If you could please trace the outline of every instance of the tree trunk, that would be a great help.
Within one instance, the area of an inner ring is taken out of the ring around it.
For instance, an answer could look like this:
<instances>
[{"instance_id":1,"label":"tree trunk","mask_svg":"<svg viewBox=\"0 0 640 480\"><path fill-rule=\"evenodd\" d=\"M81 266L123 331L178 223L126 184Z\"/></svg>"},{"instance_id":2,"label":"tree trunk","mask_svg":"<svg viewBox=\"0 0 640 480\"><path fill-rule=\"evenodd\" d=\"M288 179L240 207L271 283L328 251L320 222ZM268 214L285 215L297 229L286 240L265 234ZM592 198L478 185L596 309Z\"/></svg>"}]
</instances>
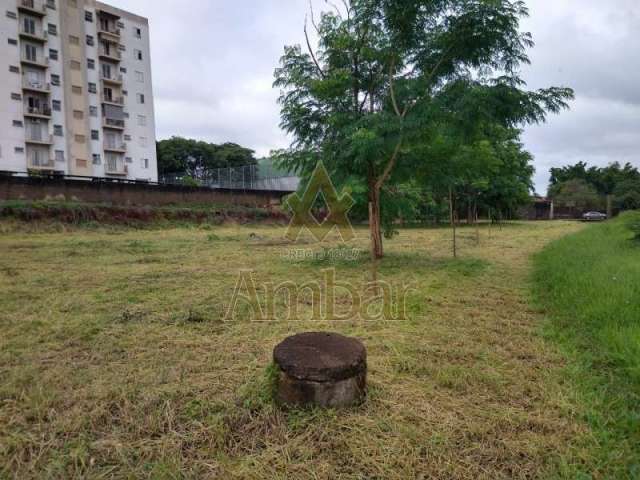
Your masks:
<instances>
[{"instance_id":1,"label":"tree trunk","mask_svg":"<svg viewBox=\"0 0 640 480\"><path fill-rule=\"evenodd\" d=\"M369 200L370 206L369 224L372 246L372 255L377 259L382 258L384 254L381 227L380 190L375 187L375 180L369 182Z\"/></svg>"}]
</instances>

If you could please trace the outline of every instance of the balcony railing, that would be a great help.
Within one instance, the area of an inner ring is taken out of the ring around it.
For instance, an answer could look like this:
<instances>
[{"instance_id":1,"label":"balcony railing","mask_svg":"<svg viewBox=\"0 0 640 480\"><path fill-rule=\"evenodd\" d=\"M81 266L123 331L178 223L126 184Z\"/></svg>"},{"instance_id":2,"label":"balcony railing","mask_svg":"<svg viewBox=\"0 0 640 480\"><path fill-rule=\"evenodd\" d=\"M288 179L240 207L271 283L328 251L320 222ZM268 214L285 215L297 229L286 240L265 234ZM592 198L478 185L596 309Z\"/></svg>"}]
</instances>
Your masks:
<instances>
[{"instance_id":1,"label":"balcony railing","mask_svg":"<svg viewBox=\"0 0 640 480\"><path fill-rule=\"evenodd\" d=\"M26 106L24 111L25 115L34 115L38 116L51 117L52 112L49 105L42 105L38 107L32 107Z\"/></svg>"},{"instance_id":2,"label":"balcony railing","mask_svg":"<svg viewBox=\"0 0 640 480\"><path fill-rule=\"evenodd\" d=\"M104 150L106 151L119 152L123 153L127 151L127 147L125 143L114 142L110 141L105 141L103 145Z\"/></svg>"},{"instance_id":3,"label":"balcony railing","mask_svg":"<svg viewBox=\"0 0 640 480\"><path fill-rule=\"evenodd\" d=\"M47 12L47 8L45 3L39 0L20 0L18 4L18 8L20 9L39 16L46 16Z\"/></svg>"},{"instance_id":4,"label":"balcony railing","mask_svg":"<svg viewBox=\"0 0 640 480\"><path fill-rule=\"evenodd\" d=\"M24 89L33 90L40 92L50 92L51 88L51 84L40 80L32 80L27 77L23 77L22 81L22 85Z\"/></svg>"},{"instance_id":5,"label":"balcony railing","mask_svg":"<svg viewBox=\"0 0 640 480\"><path fill-rule=\"evenodd\" d=\"M39 134L31 132L27 132L25 139L27 143L33 143L40 144L49 145L53 144L53 135Z\"/></svg>"},{"instance_id":6,"label":"balcony railing","mask_svg":"<svg viewBox=\"0 0 640 480\"><path fill-rule=\"evenodd\" d=\"M36 157L30 159L29 164L29 168L44 169L55 169L55 160L47 158L41 159Z\"/></svg>"},{"instance_id":7,"label":"balcony railing","mask_svg":"<svg viewBox=\"0 0 640 480\"><path fill-rule=\"evenodd\" d=\"M107 159L105 162L105 173L112 175L128 175L128 168L124 161L119 159Z\"/></svg>"},{"instance_id":8,"label":"balcony railing","mask_svg":"<svg viewBox=\"0 0 640 480\"><path fill-rule=\"evenodd\" d=\"M124 97L109 97L102 95L102 101L105 103L109 103L117 105L124 105Z\"/></svg>"},{"instance_id":9,"label":"balcony railing","mask_svg":"<svg viewBox=\"0 0 640 480\"><path fill-rule=\"evenodd\" d=\"M103 117L103 127L109 128L124 129L125 127L125 121L123 120L119 120L106 117Z\"/></svg>"},{"instance_id":10,"label":"balcony railing","mask_svg":"<svg viewBox=\"0 0 640 480\"><path fill-rule=\"evenodd\" d=\"M99 54L101 57L113 60L120 61L122 56L120 51L119 51L115 49L110 49L108 50L103 47L99 49Z\"/></svg>"},{"instance_id":11,"label":"balcony railing","mask_svg":"<svg viewBox=\"0 0 640 480\"><path fill-rule=\"evenodd\" d=\"M43 30L44 31L28 31L24 29L24 26L20 31L20 36L25 37L29 39L38 41L43 42L47 42L48 38L48 32Z\"/></svg>"},{"instance_id":12,"label":"balcony railing","mask_svg":"<svg viewBox=\"0 0 640 480\"><path fill-rule=\"evenodd\" d=\"M27 55L23 53L21 55L21 61L25 63L42 67L47 68L49 64L49 59L50 58L41 56L35 58L31 57L27 57Z\"/></svg>"},{"instance_id":13,"label":"balcony railing","mask_svg":"<svg viewBox=\"0 0 640 480\"><path fill-rule=\"evenodd\" d=\"M121 32L120 29L114 26L110 25L105 25L100 22L99 22L97 27L98 33L108 34L113 36L120 37Z\"/></svg>"},{"instance_id":14,"label":"balcony railing","mask_svg":"<svg viewBox=\"0 0 640 480\"><path fill-rule=\"evenodd\" d=\"M122 84L123 80L123 74L111 75L108 76L103 73L101 73L101 79L106 82L109 82L118 84Z\"/></svg>"}]
</instances>

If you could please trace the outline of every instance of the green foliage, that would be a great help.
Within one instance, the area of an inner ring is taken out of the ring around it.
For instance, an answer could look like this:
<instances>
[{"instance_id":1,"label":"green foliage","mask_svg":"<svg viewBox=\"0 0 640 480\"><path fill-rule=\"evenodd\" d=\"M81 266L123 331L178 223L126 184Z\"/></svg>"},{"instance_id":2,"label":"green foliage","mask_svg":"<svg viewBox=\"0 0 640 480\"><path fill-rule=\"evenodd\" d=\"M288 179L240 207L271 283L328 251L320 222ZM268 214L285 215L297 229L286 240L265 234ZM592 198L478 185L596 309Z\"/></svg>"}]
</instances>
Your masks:
<instances>
[{"instance_id":1,"label":"green foliage","mask_svg":"<svg viewBox=\"0 0 640 480\"><path fill-rule=\"evenodd\" d=\"M290 148L278 154L280 164L306 176L321 159L338 185L355 180L366 189L366 201L382 207L378 219L397 215L403 210L380 199L386 185L393 192L414 179L418 170L428 163L435 165L434 152L448 164L458 155L461 164L476 163L472 153L490 146L478 143L488 138L476 133L476 126L497 125L509 130L521 124L545 121L547 112L559 112L574 95L570 88L550 88L532 92L523 90L518 71L520 66L529 62L525 50L532 45L531 34L520 32L520 19L528 14L523 2L514 0L438 0L425 3L421 0L346 0L342 7L322 14L319 22L312 21L319 39L316 51L308 40L306 53L299 45L286 47L275 75L274 86L281 89L281 127L294 137ZM453 168L443 173L445 181L458 176L459 168ZM470 152L439 147L462 144L470 147ZM491 148L495 150L500 142L493 141Z\"/></svg>"},{"instance_id":2,"label":"green foliage","mask_svg":"<svg viewBox=\"0 0 640 480\"><path fill-rule=\"evenodd\" d=\"M640 413L640 305L637 300L640 271L637 267L638 250L629 240L628 221L637 224L640 217L636 214L626 214L614 221L589 227L581 232L555 242L536 257L536 280L538 296L550 314L551 320L547 333L561 345L572 361L567 368L567 381L578 390L580 405L579 414L591 427L589 453L576 452L576 456L570 464L577 471L567 473L566 478L636 478L640 470L640 432L637 427Z\"/></svg>"},{"instance_id":3,"label":"green foliage","mask_svg":"<svg viewBox=\"0 0 640 480\"><path fill-rule=\"evenodd\" d=\"M187 177L187 181L196 181L206 178L207 174L214 169L257 164L253 151L233 143L225 143L220 145L179 137L173 137L169 139L157 142L158 167L160 175L172 174Z\"/></svg>"},{"instance_id":4,"label":"green foliage","mask_svg":"<svg viewBox=\"0 0 640 480\"><path fill-rule=\"evenodd\" d=\"M551 176L549 193L551 197L568 182L575 181L580 181L595 189L598 195L603 196L612 195L614 208L619 211L640 209L640 170L628 163L623 166L617 162L612 163L606 167L589 167L583 161L573 165L550 169Z\"/></svg>"},{"instance_id":5,"label":"green foliage","mask_svg":"<svg viewBox=\"0 0 640 480\"><path fill-rule=\"evenodd\" d=\"M561 206L577 208L583 210L599 210L605 207L603 196L599 195L595 188L584 180L578 179L573 179L555 185L549 190L549 195L557 204Z\"/></svg>"}]
</instances>

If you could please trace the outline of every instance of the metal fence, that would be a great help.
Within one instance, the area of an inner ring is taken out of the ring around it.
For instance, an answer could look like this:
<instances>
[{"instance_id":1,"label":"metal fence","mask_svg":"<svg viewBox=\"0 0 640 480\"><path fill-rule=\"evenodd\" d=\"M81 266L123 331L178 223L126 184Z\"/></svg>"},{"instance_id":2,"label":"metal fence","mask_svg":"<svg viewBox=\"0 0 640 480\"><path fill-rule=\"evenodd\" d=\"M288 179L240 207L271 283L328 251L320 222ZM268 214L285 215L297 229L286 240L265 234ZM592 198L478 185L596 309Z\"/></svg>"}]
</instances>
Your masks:
<instances>
[{"instance_id":1,"label":"metal fence","mask_svg":"<svg viewBox=\"0 0 640 480\"><path fill-rule=\"evenodd\" d=\"M277 171L270 166L260 165L250 165L248 166L234 167L214 169L198 174L196 181L198 185L215 189L229 189L263 191L273 191L292 192L296 191L300 183L299 177ZM160 177L159 183L184 185L195 181L182 175L168 174Z\"/></svg>"}]
</instances>

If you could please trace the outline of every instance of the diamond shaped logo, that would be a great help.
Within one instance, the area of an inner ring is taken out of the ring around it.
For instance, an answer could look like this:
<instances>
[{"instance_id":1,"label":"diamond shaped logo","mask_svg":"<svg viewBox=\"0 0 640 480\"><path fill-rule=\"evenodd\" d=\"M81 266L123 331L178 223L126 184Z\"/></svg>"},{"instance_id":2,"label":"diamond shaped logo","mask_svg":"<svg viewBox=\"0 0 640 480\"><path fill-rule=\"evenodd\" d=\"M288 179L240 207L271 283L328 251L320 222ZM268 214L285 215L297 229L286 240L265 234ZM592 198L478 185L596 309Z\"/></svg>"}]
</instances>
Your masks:
<instances>
[{"instance_id":1,"label":"diamond shaped logo","mask_svg":"<svg viewBox=\"0 0 640 480\"><path fill-rule=\"evenodd\" d=\"M315 168L302 198L296 193L290 196L286 203L293 212L293 216L287 229L286 238L295 242L305 228L320 242L324 240L335 227L343 241L347 242L355 238L355 233L347 215L355 203L349 192L344 192L339 196L323 163L319 162ZM324 199L329 211L327 217L320 221L314 217L312 210L315 202L319 195Z\"/></svg>"}]
</instances>

